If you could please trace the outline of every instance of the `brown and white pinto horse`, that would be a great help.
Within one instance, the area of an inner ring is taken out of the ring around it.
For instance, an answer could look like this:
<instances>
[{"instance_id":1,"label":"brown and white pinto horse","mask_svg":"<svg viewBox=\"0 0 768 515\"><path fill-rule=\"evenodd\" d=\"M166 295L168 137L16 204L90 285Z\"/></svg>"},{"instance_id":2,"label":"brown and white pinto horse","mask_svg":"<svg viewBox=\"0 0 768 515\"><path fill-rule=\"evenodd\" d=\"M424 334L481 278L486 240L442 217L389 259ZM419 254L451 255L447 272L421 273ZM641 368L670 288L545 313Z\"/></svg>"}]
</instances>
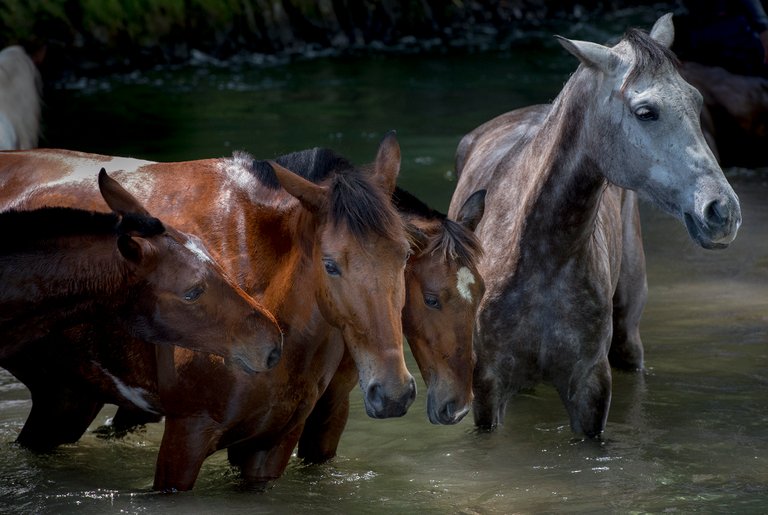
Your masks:
<instances>
[{"instance_id":1,"label":"brown and white pinto horse","mask_svg":"<svg viewBox=\"0 0 768 515\"><path fill-rule=\"evenodd\" d=\"M409 246L404 226L390 202L400 164L400 149L392 133L383 139L371 169L343 168L318 185L277 165L254 161L246 155L181 163L159 163L51 150L0 154L0 203L5 207L29 207L46 204L98 207L102 202L82 181L83 173L96 162L112 171L147 206L176 225L200 236L214 255L247 292L259 298L276 317L286 337L282 357L276 368L243 381L228 370L209 374L207 361L192 352L158 350L157 367L172 366L179 370L175 381L157 385L166 400L166 434L169 451L190 461L170 467L158 466L155 489L190 489L193 485L203 458L216 450L238 444L237 460L247 480L262 481L279 477L287 465L305 420L335 372L346 351L353 357L364 394L366 413L377 418L403 415L415 397L415 383L404 364L401 314L405 297L404 272ZM172 439L167 435L187 432L190 437ZM199 392L192 398L186 394L190 387Z\"/></svg>"},{"instance_id":2,"label":"brown and white pinto horse","mask_svg":"<svg viewBox=\"0 0 768 515\"><path fill-rule=\"evenodd\" d=\"M0 244L0 364L53 331L104 318L120 328L126 336L162 345L174 345L218 355L250 372L264 371L275 366L281 353L282 339L276 320L238 287L210 257L199 239L175 230L153 217L127 192L102 169L98 178L99 189L106 203L115 213L99 213L68 208L43 208L32 211L8 211L0 213L0 224L3 228Z\"/></svg>"},{"instance_id":3,"label":"brown and white pinto horse","mask_svg":"<svg viewBox=\"0 0 768 515\"><path fill-rule=\"evenodd\" d=\"M568 411L573 431L595 437L604 430L611 397L611 362L630 369L643 367L643 352L637 328L645 297L645 274L636 203L632 189L683 222L693 240L705 248L725 248L735 237L741 221L739 202L704 140L700 126L701 95L681 78L669 48L674 37L670 14L657 21L649 35L631 28L618 44L610 48L594 43L561 39L562 45L582 63L552 104L511 112L485 124L463 138L457 153L458 182L449 213L456 213L471 192L487 187L486 212L476 231L485 251L479 267L487 287L479 308L475 333L474 416L478 427L490 430L502 422L509 397L544 381L553 383Z\"/></svg>"}]
</instances>

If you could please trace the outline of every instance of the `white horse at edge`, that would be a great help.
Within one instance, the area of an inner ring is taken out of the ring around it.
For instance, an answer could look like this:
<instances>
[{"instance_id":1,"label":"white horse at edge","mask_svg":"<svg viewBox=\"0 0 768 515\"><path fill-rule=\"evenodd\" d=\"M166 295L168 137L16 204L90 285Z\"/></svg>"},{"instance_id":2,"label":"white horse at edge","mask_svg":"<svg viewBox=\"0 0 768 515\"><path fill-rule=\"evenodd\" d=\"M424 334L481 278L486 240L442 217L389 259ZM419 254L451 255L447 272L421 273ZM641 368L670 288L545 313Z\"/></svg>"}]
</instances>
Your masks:
<instances>
[{"instance_id":1,"label":"white horse at edge","mask_svg":"<svg viewBox=\"0 0 768 515\"><path fill-rule=\"evenodd\" d=\"M42 81L37 67L21 46L14 45L4 48L0 53L0 150L29 149L37 146L40 127Z\"/></svg>"}]
</instances>

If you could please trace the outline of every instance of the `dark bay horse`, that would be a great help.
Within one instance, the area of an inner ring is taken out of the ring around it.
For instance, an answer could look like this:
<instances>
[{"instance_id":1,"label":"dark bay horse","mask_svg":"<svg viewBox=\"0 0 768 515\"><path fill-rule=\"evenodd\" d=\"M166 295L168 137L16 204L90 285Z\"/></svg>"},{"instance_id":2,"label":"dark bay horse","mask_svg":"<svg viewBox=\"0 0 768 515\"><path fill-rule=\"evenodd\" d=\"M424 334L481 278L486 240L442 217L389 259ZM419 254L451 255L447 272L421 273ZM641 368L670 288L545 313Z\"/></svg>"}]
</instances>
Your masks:
<instances>
[{"instance_id":1,"label":"dark bay horse","mask_svg":"<svg viewBox=\"0 0 768 515\"><path fill-rule=\"evenodd\" d=\"M435 424L454 424L460 421L469 410L471 405L472 339L475 312L483 291L482 279L476 270L481 247L472 232L483 214L484 190L471 196L455 221L432 209L401 188L396 188L392 199L411 236L411 251L405 271L406 298L403 313L404 332L428 388L427 409L429 420ZM306 422L299 444L298 456L308 462L322 462L334 456L348 416L349 398L358 374L353 360L347 355ZM347 160L328 149L315 148L278 157L278 163L315 182L325 179L338 170L349 166Z\"/></svg>"},{"instance_id":2,"label":"dark bay horse","mask_svg":"<svg viewBox=\"0 0 768 515\"><path fill-rule=\"evenodd\" d=\"M281 355L282 339L276 320L238 287L210 257L198 238L180 232L154 218L127 192L102 169L98 178L100 194L114 213L98 213L67 208L43 208L32 211L8 211L0 213L0 226L4 227L0 246L0 363L54 331L104 317L117 326L128 336L162 345L175 345L218 355L250 372L263 371L273 367Z\"/></svg>"},{"instance_id":3,"label":"dark bay horse","mask_svg":"<svg viewBox=\"0 0 768 515\"><path fill-rule=\"evenodd\" d=\"M166 422L163 444L174 464L161 453L155 480L155 489L188 489L193 486L203 459L216 450L237 444L236 461L248 481L263 481L278 478L287 465L304 421L334 374L346 351L354 360L368 415L379 418L403 415L415 397L415 382L404 366L401 314L405 297L404 272L410 244L403 224L390 200L400 165L400 148L393 133L383 139L373 164L364 170L354 167L335 170L333 176L316 184L276 164L254 161L248 155L179 163L158 163L56 150L2 153L0 157L0 202L5 207L31 207L44 204L101 206L100 200L82 179L85 171L95 163L117 172L113 174L153 211L183 229L200 235L214 256L248 293L258 298L275 315L285 335L283 355L275 369L244 379L231 370L209 371L211 362L192 352L158 348L156 366L179 369L176 380L157 384L164 399ZM189 387L199 391L190 399ZM195 387L203 380L206 388Z\"/></svg>"},{"instance_id":4,"label":"dark bay horse","mask_svg":"<svg viewBox=\"0 0 768 515\"><path fill-rule=\"evenodd\" d=\"M560 43L582 63L551 105L526 108L503 115L479 127L463 139L456 154L459 179L448 214L456 213L470 193L487 187L486 212L476 231L485 250L479 266L487 287L479 308L475 331L474 418L478 427L489 430L502 423L507 400L515 393L544 381L554 384L568 412L573 430L593 438L603 432L611 399L611 361L626 368L642 368L643 353L637 326L645 299L645 274L634 191L682 221L693 240L705 248L725 248L735 237L741 221L739 202L703 138L700 126L701 95L679 76L669 47L674 37L670 14L658 20L649 35L631 28L615 47L560 38Z\"/></svg>"}]
</instances>

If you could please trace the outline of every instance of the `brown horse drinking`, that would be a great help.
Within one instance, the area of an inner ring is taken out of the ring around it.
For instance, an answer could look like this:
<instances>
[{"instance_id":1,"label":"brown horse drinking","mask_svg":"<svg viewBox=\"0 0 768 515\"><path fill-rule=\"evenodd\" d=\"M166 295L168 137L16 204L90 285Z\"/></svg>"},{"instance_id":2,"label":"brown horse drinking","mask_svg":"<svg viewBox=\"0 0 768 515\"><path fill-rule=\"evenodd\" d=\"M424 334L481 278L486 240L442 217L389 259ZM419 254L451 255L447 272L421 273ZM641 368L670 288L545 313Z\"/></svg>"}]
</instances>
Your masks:
<instances>
[{"instance_id":1,"label":"brown horse drinking","mask_svg":"<svg viewBox=\"0 0 768 515\"><path fill-rule=\"evenodd\" d=\"M31 151L0 154L0 202L6 207L51 204L100 206L99 198L82 182L83 172L97 162L115 173L147 206L182 228L200 235L214 255L247 292L259 298L276 316L286 336L282 358L274 370L248 377L225 368L211 372L212 363L194 352L157 348L157 368L176 370L175 380L158 382L167 421L155 481L155 489L191 489L204 458L216 450L237 445L230 454L248 480L260 481L278 478L286 467L304 422L337 369L346 351L354 360L368 415L379 418L403 415L415 397L415 382L404 366L401 314L405 297L404 272L409 246L404 227L390 200L399 170L400 150L394 135L386 136L370 169L337 169L331 178L316 184L279 166L254 161L246 155L181 163L155 163L62 151Z\"/></svg>"},{"instance_id":2,"label":"brown horse drinking","mask_svg":"<svg viewBox=\"0 0 768 515\"><path fill-rule=\"evenodd\" d=\"M472 232L482 216L484 191L471 196L455 221L432 209L404 190L397 188L392 198L411 235L412 246L405 272L406 297L403 312L403 330L428 388L427 415L433 424L456 424L469 411L472 397L472 333L476 308L484 289L476 265L480 252L479 243ZM334 456L348 416L349 398L358 374L353 360L347 355L307 421L299 443L298 457L310 462L322 462ZM326 179L336 170L348 168L349 162L331 150L317 148L278 157L276 162L315 182Z\"/></svg>"},{"instance_id":3,"label":"brown horse drinking","mask_svg":"<svg viewBox=\"0 0 768 515\"><path fill-rule=\"evenodd\" d=\"M611 362L629 369L643 367L642 347L637 328L645 297L645 273L635 196L631 189L647 197L652 203L681 219L693 240L705 248L724 248L734 239L741 221L739 202L703 138L699 122L701 95L680 77L668 48L674 39L670 14L656 22L650 35L631 29L615 47L561 39L562 45L582 63L552 105L527 108L497 117L464 137L457 152L457 171L460 175L449 213L456 213L467 197L478 188L487 188L486 211L477 231L485 251L479 267L487 287L479 308L475 336L474 414L476 426L490 430L502 422L507 401L515 393L544 381L553 383L566 407L573 430L594 437L604 430L611 397Z\"/></svg>"}]
</instances>

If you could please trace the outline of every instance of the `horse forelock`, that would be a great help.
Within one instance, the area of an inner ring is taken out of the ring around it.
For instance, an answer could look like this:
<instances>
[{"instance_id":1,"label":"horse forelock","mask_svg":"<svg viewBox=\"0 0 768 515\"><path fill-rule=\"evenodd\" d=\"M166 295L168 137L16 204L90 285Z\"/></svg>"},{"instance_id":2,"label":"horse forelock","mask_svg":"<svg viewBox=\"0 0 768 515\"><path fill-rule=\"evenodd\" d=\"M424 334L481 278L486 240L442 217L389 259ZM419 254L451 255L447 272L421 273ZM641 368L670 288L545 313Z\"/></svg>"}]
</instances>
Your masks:
<instances>
[{"instance_id":1,"label":"horse forelock","mask_svg":"<svg viewBox=\"0 0 768 515\"><path fill-rule=\"evenodd\" d=\"M676 70L679 66L679 61L676 56L670 49L654 40L648 33L642 30L634 28L629 28L621 41L627 43L632 49L634 53L634 63L621 87L622 92L628 87L635 83L640 77L646 73L655 73L666 65L670 65Z\"/></svg>"},{"instance_id":2,"label":"horse forelock","mask_svg":"<svg viewBox=\"0 0 768 515\"><path fill-rule=\"evenodd\" d=\"M117 229L120 234L130 234L135 236L150 237L162 234L167 231L160 219L145 215L130 213L123 216Z\"/></svg>"},{"instance_id":3,"label":"horse forelock","mask_svg":"<svg viewBox=\"0 0 768 515\"><path fill-rule=\"evenodd\" d=\"M371 234L377 235L391 240L402 239L404 232L404 225L402 220L392 204L391 199L383 194L380 188L374 185L371 176L359 169L348 169L334 174L330 180L330 197L329 214L331 222L336 226L344 226L357 238L363 238Z\"/></svg>"},{"instance_id":4,"label":"horse forelock","mask_svg":"<svg viewBox=\"0 0 768 515\"><path fill-rule=\"evenodd\" d=\"M476 268L478 261L482 254L482 246L479 240L473 232L456 222L447 218L442 220L442 230L438 234L438 238L436 238L432 247L432 252L441 252L446 261L454 261L461 267Z\"/></svg>"}]
</instances>

